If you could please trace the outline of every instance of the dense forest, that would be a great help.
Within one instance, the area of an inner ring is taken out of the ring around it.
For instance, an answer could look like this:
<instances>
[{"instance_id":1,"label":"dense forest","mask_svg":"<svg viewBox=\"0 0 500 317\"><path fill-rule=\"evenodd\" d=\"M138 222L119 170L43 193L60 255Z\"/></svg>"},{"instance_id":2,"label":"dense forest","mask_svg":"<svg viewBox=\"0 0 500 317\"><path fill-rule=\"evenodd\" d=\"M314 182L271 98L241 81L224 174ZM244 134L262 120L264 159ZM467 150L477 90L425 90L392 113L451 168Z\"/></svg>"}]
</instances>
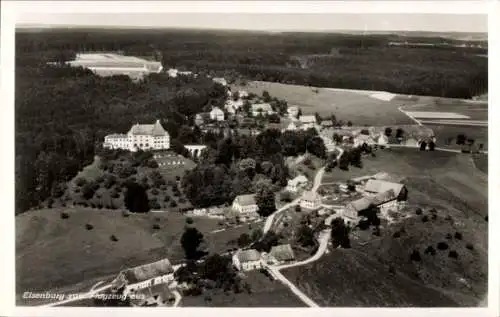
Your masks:
<instances>
[{"instance_id":1,"label":"dense forest","mask_svg":"<svg viewBox=\"0 0 500 317\"><path fill-rule=\"evenodd\" d=\"M225 96L225 88L202 76L169 78L164 74L153 74L140 83L134 83L124 76L101 78L86 70L66 67L48 67L47 62L67 61L73 58L77 51L118 51L126 54L162 61L165 68L175 67L215 75L225 75L228 79L261 80L308 85L360 89L374 89L405 93L467 98L483 93L487 88L487 59L478 55L488 54L484 48L443 48L439 46L429 48L390 47L389 42L403 39L395 35L369 35L290 33L277 34L223 31L159 30L71 30L46 30L41 32L17 31L16 36L16 109L15 114L16 140L16 214L36 207L92 160L105 134L116 132L125 133L134 122L152 122L158 118L171 135L173 150L182 151L181 143L188 133L185 127L191 125L194 113L207 110L212 105L222 106ZM443 44L443 38L414 40ZM230 169L230 164L221 163L225 168ZM263 156L260 161L272 160ZM281 158L274 163L280 165ZM270 174L275 182L279 180Z\"/></svg>"}]
</instances>

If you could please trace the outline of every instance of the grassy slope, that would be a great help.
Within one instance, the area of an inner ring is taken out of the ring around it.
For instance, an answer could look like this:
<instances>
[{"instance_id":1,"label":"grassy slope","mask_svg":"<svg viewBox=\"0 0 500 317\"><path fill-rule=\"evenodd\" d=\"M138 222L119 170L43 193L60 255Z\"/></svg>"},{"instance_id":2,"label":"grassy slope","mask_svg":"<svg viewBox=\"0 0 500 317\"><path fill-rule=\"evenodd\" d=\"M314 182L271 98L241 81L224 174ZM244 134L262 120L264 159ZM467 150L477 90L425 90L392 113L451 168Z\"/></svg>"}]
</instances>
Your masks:
<instances>
[{"instance_id":1,"label":"grassy slope","mask_svg":"<svg viewBox=\"0 0 500 317\"><path fill-rule=\"evenodd\" d=\"M18 293L28 289L40 290L78 283L85 280L118 272L122 268L156 260L165 256L175 261L183 258L183 252L179 241L184 229L185 217L177 213L132 215L125 218L118 212L101 210L71 209L66 210L70 215L69 219L61 220L59 210L52 209L48 210L39 210L16 216L16 247L17 279ZM195 225L204 235L217 228L217 221L204 218L196 218ZM151 226L157 222L162 229L156 231ZM84 227L87 223L92 224L94 229L89 231ZM109 239L113 233L120 241L114 242Z\"/></svg>"},{"instance_id":2,"label":"grassy slope","mask_svg":"<svg viewBox=\"0 0 500 317\"><path fill-rule=\"evenodd\" d=\"M220 290L212 290L203 295L194 297L193 296L183 297L181 305L191 307L305 307L305 304L298 298L284 285L278 281L272 281L263 274L256 271L246 273L246 277L245 281L249 283L252 290L251 295L245 292L237 294L231 293L227 295ZM211 301L206 303L204 299L206 295L210 296Z\"/></svg>"},{"instance_id":3,"label":"grassy slope","mask_svg":"<svg viewBox=\"0 0 500 317\"><path fill-rule=\"evenodd\" d=\"M355 250L337 249L310 265L283 270L286 276L321 306L339 307L346 306L380 307L401 306L418 306L422 307L429 306L456 306L455 302L433 290L400 275L391 275L381 263Z\"/></svg>"},{"instance_id":4,"label":"grassy slope","mask_svg":"<svg viewBox=\"0 0 500 317\"><path fill-rule=\"evenodd\" d=\"M334 91L322 88L318 88L318 93L314 92L312 87L266 82L250 82L247 86L236 88L246 90L261 95L264 90L268 91L272 97L276 97L287 101L289 105L296 105L301 107L303 114L312 114L317 112L321 115L326 116L333 114L339 119L352 121L355 125L381 125L412 124L413 122L405 115L398 110L398 107L404 103L400 101L388 102L375 99L366 94L346 91Z\"/></svg>"},{"instance_id":5,"label":"grassy slope","mask_svg":"<svg viewBox=\"0 0 500 317\"><path fill-rule=\"evenodd\" d=\"M461 149L461 145L456 145L456 138L458 134L465 134L469 138L474 139L476 144L483 144L484 150L488 150L488 127L474 126L443 125L435 124L424 124L433 130L437 137L436 145L439 147L455 149ZM449 138L452 138L451 143L447 143Z\"/></svg>"}]
</instances>

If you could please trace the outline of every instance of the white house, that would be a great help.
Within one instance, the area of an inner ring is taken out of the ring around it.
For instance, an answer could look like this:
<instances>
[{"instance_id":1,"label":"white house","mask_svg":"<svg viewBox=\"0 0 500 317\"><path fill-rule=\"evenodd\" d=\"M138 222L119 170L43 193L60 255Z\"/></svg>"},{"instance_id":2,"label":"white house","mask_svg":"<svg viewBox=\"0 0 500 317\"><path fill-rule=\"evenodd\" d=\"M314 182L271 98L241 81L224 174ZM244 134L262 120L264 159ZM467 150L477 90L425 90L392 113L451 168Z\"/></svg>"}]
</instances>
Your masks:
<instances>
[{"instance_id":1,"label":"white house","mask_svg":"<svg viewBox=\"0 0 500 317\"><path fill-rule=\"evenodd\" d=\"M247 91L243 90L239 90L238 92L239 98L245 98L249 97L249 93Z\"/></svg>"},{"instance_id":2,"label":"white house","mask_svg":"<svg viewBox=\"0 0 500 317\"><path fill-rule=\"evenodd\" d=\"M314 128L316 124L316 117L313 115L303 115L299 117L299 121L302 123L302 127L305 131L306 130L310 128Z\"/></svg>"},{"instance_id":3,"label":"white house","mask_svg":"<svg viewBox=\"0 0 500 317\"><path fill-rule=\"evenodd\" d=\"M291 118L296 118L298 114L299 110L299 108L295 106L290 106L292 107L288 107L287 110L288 116Z\"/></svg>"},{"instance_id":4,"label":"white house","mask_svg":"<svg viewBox=\"0 0 500 317\"><path fill-rule=\"evenodd\" d=\"M218 77L220 78L214 77L212 80L215 82L220 84L224 86L227 86L227 82L225 78Z\"/></svg>"},{"instance_id":5,"label":"white house","mask_svg":"<svg viewBox=\"0 0 500 317\"><path fill-rule=\"evenodd\" d=\"M274 113L270 104L268 103L259 103L257 104L252 104L251 107L252 116L256 117L261 115L264 116L269 115Z\"/></svg>"},{"instance_id":6,"label":"white house","mask_svg":"<svg viewBox=\"0 0 500 317\"><path fill-rule=\"evenodd\" d=\"M167 131L162 126L158 119L154 124L137 124L132 126L127 135L121 134L113 134L105 137L103 147L113 149L122 149L131 151L135 151L139 149L144 150L162 150L170 148L170 137Z\"/></svg>"},{"instance_id":7,"label":"white house","mask_svg":"<svg viewBox=\"0 0 500 317\"><path fill-rule=\"evenodd\" d=\"M174 270L169 260L167 259L163 259L159 261L128 269L121 271L115 279L111 283L113 289L117 290L123 288L123 294L125 295L136 292L138 290L150 287L157 284L167 284L175 280L173 274Z\"/></svg>"},{"instance_id":8,"label":"white house","mask_svg":"<svg viewBox=\"0 0 500 317\"><path fill-rule=\"evenodd\" d=\"M240 218L241 217L248 219L254 218L258 217L258 206L256 202L254 194L249 194L245 195L241 195L237 196L233 202L232 207L233 210L240 214Z\"/></svg>"},{"instance_id":9,"label":"white house","mask_svg":"<svg viewBox=\"0 0 500 317\"><path fill-rule=\"evenodd\" d=\"M240 99L239 99L235 101L231 99L227 100L224 107L228 113L235 114L237 110L239 110L242 106L243 108L244 101Z\"/></svg>"},{"instance_id":10,"label":"white house","mask_svg":"<svg viewBox=\"0 0 500 317\"><path fill-rule=\"evenodd\" d=\"M316 192L310 191L306 191L303 195L300 202L300 205L302 208L314 210L319 208L320 206L321 208L321 198Z\"/></svg>"},{"instance_id":11,"label":"white house","mask_svg":"<svg viewBox=\"0 0 500 317\"><path fill-rule=\"evenodd\" d=\"M177 77L178 73L178 70L177 69L169 68L171 69L167 70L167 74L170 75L168 76L173 78Z\"/></svg>"},{"instance_id":12,"label":"white house","mask_svg":"<svg viewBox=\"0 0 500 317\"><path fill-rule=\"evenodd\" d=\"M303 175L300 175L289 181L288 182L286 189L287 190L291 192L297 192L298 188L308 182L307 178Z\"/></svg>"},{"instance_id":13,"label":"white house","mask_svg":"<svg viewBox=\"0 0 500 317\"><path fill-rule=\"evenodd\" d=\"M210 115L210 119L218 121L224 121L224 113L220 108L216 107L215 107L211 110Z\"/></svg>"},{"instance_id":14,"label":"white house","mask_svg":"<svg viewBox=\"0 0 500 317\"><path fill-rule=\"evenodd\" d=\"M233 255L232 260L234 266L237 270L242 271L248 271L263 268L263 261L261 255L258 251L254 249L248 250L239 250Z\"/></svg>"}]
</instances>

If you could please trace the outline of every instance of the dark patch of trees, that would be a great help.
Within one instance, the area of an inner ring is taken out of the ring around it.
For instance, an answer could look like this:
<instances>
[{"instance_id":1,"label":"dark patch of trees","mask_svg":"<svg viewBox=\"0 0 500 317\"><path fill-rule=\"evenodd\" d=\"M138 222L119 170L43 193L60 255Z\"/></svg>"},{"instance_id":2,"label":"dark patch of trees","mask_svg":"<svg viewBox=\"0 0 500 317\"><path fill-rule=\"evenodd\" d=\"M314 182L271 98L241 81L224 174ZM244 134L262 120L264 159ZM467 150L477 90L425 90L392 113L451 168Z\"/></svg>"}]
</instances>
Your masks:
<instances>
[{"instance_id":1,"label":"dark patch of trees","mask_svg":"<svg viewBox=\"0 0 500 317\"><path fill-rule=\"evenodd\" d=\"M331 221L331 232L332 244L334 248L338 247L339 246L343 248L350 248L350 241L349 237L350 229L345 223L343 219L339 217L336 218Z\"/></svg>"},{"instance_id":2,"label":"dark patch of trees","mask_svg":"<svg viewBox=\"0 0 500 317\"><path fill-rule=\"evenodd\" d=\"M142 186L134 182L133 182L126 185L127 189L124 199L125 205L127 209L131 212L136 213L145 213L149 212L150 208L148 196L145 188Z\"/></svg>"},{"instance_id":3,"label":"dark patch of trees","mask_svg":"<svg viewBox=\"0 0 500 317\"><path fill-rule=\"evenodd\" d=\"M191 260L196 260L203 256L204 252L199 250L200 246L204 240L203 234L193 227L186 227L184 232L181 238L181 245L185 253L186 259Z\"/></svg>"}]
</instances>

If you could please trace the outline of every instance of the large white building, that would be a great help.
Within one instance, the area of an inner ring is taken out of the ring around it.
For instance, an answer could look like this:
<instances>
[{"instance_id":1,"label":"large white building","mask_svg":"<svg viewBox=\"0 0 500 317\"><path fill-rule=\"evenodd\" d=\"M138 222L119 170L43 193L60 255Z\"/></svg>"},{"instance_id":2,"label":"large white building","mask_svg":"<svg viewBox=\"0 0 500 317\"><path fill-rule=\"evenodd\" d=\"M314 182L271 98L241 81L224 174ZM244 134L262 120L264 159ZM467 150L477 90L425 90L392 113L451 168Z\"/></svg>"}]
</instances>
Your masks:
<instances>
[{"instance_id":1,"label":"large white building","mask_svg":"<svg viewBox=\"0 0 500 317\"><path fill-rule=\"evenodd\" d=\"M300 206L303 208L314 210L320 208L321 206L321 198L317 193L312 191L309 191L304 193L302 197L300 202Z\"/></svg>"},{"instance_id":2,"label":"large white building","mask_svg":"<svg viewBox=\"0 0 500 317\"><path fill-rule=\"evenodd\" d=\"M158 119L154 124L134 124L127 134L113 134L105 136L103 147L111 149L120 149L132 151L143 150L160 150L169 149L170 145L170 137L167 131L162 126Z\"/></svg>"},{"instance_id":3,"label":"large white building","mask_svg":"<svg viewBox=\"0 0 500 317\"><path fill-rule=\"evenodd\" d=\"M232 205L232 209L240 215L240 219L244 220L257 218L259 216L257 212L258 210L258 206L255 199L255 195L251 194L245 195L240 195L235 198Z\"/></svg>"},{"instance_id":4,"label":"large white building","mask_svg":"<svg viewBox=\"0 0 500 317\"><path fill-rule=\"evenodd\" d=\"M211 110L210 114L210 118L213 120L220 121L224 121L224 111L217 107L215 107Z\"/></svg>"},{"instance_id":5,"label":"large white building","mask_svg":"<svg viewBox=\"0 0 500 317\"><path fill-rule=\"evenodd\" d=\"M240 250L233 255L232 260L234 266L237 270L242 271L247 271L259 269L263 267L264 265L261 255L257 250L253 249L247 250Z\"/></svg>"}]
</instances>

